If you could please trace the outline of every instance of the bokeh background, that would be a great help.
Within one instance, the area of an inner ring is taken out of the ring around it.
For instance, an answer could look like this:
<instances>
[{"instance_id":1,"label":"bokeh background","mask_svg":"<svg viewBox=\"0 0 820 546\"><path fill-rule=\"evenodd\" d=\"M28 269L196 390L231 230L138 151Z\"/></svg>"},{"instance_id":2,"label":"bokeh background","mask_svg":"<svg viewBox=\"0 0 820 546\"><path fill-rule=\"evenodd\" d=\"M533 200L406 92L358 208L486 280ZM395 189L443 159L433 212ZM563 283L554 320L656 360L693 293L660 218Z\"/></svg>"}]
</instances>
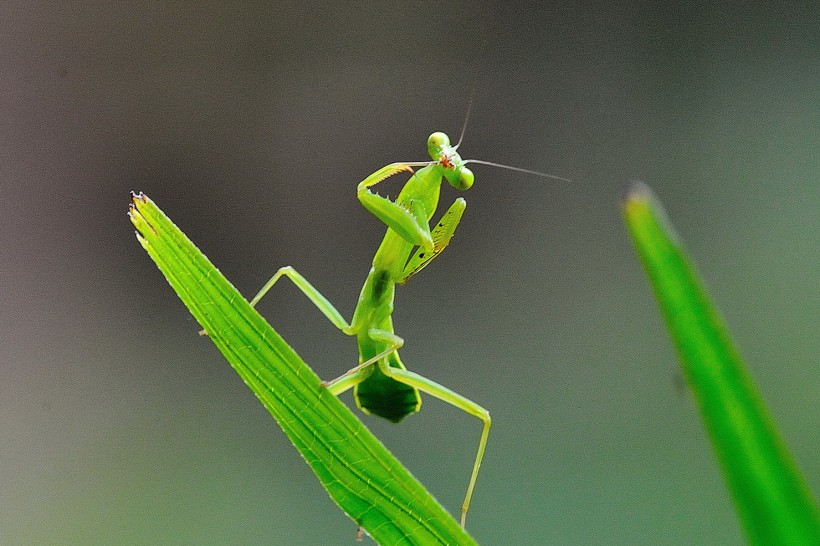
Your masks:
<instances>
[{"instance_id":1,"label":"bokeh background","mask_svg":"<svg viewBox=\"0 0 820 546\"><path fill-rule=\"evenodd\" d=\"M384 228L355 199L355 183L390 161L424 159L425 138L435 129L458 135L474 82L479 82L463 154L570 177L569 184L478 166L466 214L450 249L397 294L396 331L408 341L402 355L409 367L468 396L490 409L495 424L467 526L482 544L743 544L743 536L662 323L619 216L618 199L630 179L652 183L693 254L813 490L820 492L818 222L820 206L820 19L816 3L757 6L639 2L586 4L435 2L128 2L40 3L0 2L0 542L4 544L352 544L355 527L332 502L267 413L207 340L133 236L126 212L131 189L149 194L245 294L251 296L282 264L294 265L349 317ZM478 421L429 397L422 412L398 426L367 416L365 422L449 510L458 513L480 430ZM322 377L334 377L355 364L355 342L336 331L297 290L285 282L259 308ZM458 195L447 187L444 205Z\"/></svg>"}]
</instances>

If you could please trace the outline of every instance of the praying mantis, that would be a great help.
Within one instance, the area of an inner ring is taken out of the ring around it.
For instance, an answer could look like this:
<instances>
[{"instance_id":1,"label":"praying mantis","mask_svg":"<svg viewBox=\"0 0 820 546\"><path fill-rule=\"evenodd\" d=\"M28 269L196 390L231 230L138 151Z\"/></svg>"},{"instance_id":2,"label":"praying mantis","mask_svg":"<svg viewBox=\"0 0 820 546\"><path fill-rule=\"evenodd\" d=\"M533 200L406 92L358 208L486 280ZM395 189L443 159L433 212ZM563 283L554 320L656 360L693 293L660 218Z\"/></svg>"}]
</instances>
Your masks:
<instances>
[{"instance_id":1,"label":"praying mantis","mask_svg":"<svg viewBox=\"0 0 820 546\"><path fill-rule=\"evenodd\" d=\"M283 276L291 280L319 310L344 334L357 337L359 364L337 378L321 383L329 392L338 395L352 388L356 404L364 412L397 422L421 409L420 392L438 398L478 418L483 426L465 498L462 504L460 523L464 527L488 439L491 423L490 413L480 405L440 384L406 369L398 354L405 341L394 332L392 317L396 284L402 285L441 254L450 242L466 208L465 199L457 198L432 228L430 222L438 207L441 186L444 180L458 190L468 190L474 183L474 174L465 165L470 162L496 166L564 180L554 176L478 160L463 160L457 152L458 144L453 146L445 132L435 132L427 139L427 148L431 161L393 163L378 170L358 184L357 196L362 205L386 225L387 230L375 254L352 317L349 322L316 288L291 266L281 267L249 303L254 307ZM403 172L412 174L394 201L372 192L370 188L390 177Z\"/></svg>"}]
</instances>

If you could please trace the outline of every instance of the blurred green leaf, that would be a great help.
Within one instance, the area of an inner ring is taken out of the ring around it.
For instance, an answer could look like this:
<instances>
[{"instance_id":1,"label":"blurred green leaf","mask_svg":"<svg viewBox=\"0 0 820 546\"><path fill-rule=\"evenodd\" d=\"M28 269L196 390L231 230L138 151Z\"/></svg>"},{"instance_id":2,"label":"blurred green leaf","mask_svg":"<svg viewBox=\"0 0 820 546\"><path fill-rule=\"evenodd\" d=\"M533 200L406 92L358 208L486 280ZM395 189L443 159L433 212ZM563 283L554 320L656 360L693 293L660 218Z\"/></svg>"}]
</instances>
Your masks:
<instances>
[{"instance_id":1,"label":"blurred green leaf","mask_svg":"<svg viewBox=\"0 0 820 546\"><path fill-rule=\"evenodd\" d=\"M659 203L645 184L635 184L629 191L623 206L626 223L660 305L661 310L681 358L684 374L693 392L712 443L750 541L754 544L775 545L820 544L820 512L766 409L761 397L731 341L695 270Z\"/></svg>"},{"instance_id":2,"label":"blurred green leaf","mask_svg":"<svg viewBox=\"0 0 820 546\"><path fill-rule=\"evenodd\" d=\"M458 524L339 400L320 386L320 380L314 373L193 244L150 199L141 194L133 197L129 215L138 233L138 239L188 308L232 366L268 410L311 467L334 501L381 545L469 545L475 543Z\"/></svg>"}]
</instances>

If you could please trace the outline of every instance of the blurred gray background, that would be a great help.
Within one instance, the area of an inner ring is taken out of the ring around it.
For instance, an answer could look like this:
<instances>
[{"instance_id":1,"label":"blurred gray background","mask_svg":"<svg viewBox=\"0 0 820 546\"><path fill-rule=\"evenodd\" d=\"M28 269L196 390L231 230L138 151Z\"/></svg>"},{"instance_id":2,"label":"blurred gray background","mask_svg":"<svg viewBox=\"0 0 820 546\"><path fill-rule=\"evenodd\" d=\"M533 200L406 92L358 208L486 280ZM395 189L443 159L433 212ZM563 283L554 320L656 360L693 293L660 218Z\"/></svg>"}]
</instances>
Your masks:
<instances>
[{"instance_id":1,"label":"blurred gray background","mask_svg":"<svg viewBox=\"0 0 820 546\"><path fill-rule=\"evenodd\" d=\"M445 254L397 294L396 327L407 343L401 355L410 368L467 395L491 410L494 426L467 527L482 544L742 544L743 536L651 295L619 216L618 199L630 179L652 184L696 259L813 491L820 492L818 225L820 202L820 10L815 2L756 8L641 2L586 4L426 2L62 3L3 2L0 8L0 541L4 544L352 544L355 526L338 510L277 426L207 339L136 241L126 215L129 190L144 191L187 233L241 291L250 297L281 265L294 265L349 317L384 227L355 200L355 183L390 161L425 159L425 139L434 129L459 134L473 82L479 83L462 154L570 177L571 185L479 166L460 230ZM398 426L367 416L365 422L451 512L458 513L480 430L479 421L428 397L422 412ZM322 378L335 377L356 363L355 342L336 331L298 291L285 282L259 308ZM447 187L443 205L458 196Z\"/></svg>"}]
</instances>

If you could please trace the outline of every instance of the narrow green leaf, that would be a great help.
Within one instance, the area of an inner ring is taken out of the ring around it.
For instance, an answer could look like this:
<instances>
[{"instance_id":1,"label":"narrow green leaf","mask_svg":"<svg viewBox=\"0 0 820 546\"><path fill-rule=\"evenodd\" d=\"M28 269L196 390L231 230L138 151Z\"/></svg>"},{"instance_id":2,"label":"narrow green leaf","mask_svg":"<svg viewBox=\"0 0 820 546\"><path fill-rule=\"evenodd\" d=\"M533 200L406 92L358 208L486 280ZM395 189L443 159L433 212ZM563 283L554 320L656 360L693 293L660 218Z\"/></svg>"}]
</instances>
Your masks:
<instances>
[{"instance_id":1,"label":"narrow green leaf","mask_svg":"<svg viewBox=\"0 0 820 546\"><path fill-rule=\"evenodd\" d=\"M762 545L820 545L820 512L767 411L760 395L731 341L725 327L711 302L695 269L668 221L662 208L646 185L635 184L627 195L623 207L626 223L654 290L668 327L681 358L684 374L693 392L709 435L750 542Z\"/></svg>"},{"instance_id":2,"label":"narrow green leaf","mask_svg":"<svg viewBox=\"0 0 820 546\"><path fill-rule=\"evenodd\" d=\"M232 366L272 415L315 473L334 501L381 545L470 545L475 543L458 524L341 402L320 385L320 379L249 304L211 263L150 199L141 194L133 197L129 213L139 240L182 300Z\"/></svg>"}]
</instances>

